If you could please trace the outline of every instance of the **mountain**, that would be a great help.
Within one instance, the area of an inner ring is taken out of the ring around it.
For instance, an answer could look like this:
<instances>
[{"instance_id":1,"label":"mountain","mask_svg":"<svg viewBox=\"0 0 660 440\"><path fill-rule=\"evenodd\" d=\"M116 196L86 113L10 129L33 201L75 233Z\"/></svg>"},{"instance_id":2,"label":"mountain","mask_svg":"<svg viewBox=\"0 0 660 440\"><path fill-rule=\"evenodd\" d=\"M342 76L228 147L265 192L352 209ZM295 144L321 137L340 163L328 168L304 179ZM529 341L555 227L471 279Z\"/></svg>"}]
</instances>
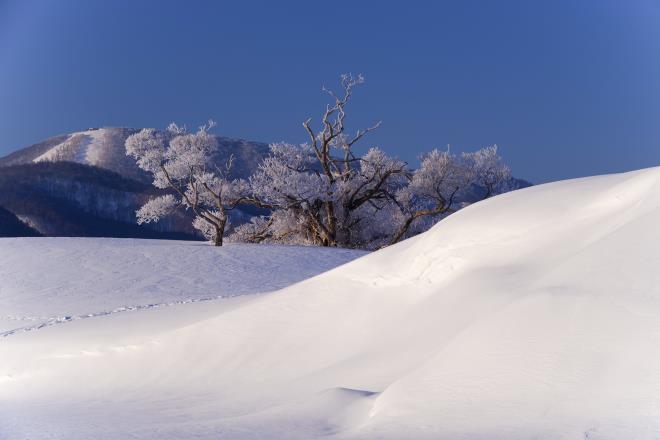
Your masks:
<instances>
[{"instance_id":1,"label":"mountain","mask_svg":"<svg viewBox=\"0 0 660 440\"><path fill-rule=\"evenodd\" d=\"M125 155L125 141L127 137L139 131L139 129L129 128L107 127L103 128L90 128L89 130L56 136L10 154L0 159L0 166L22 165L31 163L68 161L97 167L115 172L123 177L148 183L151 179L147 173L137 167L135 160ZM218 150L215 160L222 165L232 153L236 159L234 172L236 177L241 178L247 177L255 171L261 159L268 154L268 144L217 136L218 144Z\"/></svg>"},{"instance_id":2,"label":"mountain","mask_svg":"<svg viewBox=\"0 0 660 440\"><path fill-rule=\"evenodd\" d=\"M131 250L132 244L93 246L92 256L76 255L90 248L50 239L6 239L0 247L0 279L10 279L8 314L22 317L23 332L7 334L0 344L0 437L12 440L48 436L69 439L137 437L143 439L423 439L568 440L657 439L660 432L660 277L660 167L635 172L557 182L507 193L466 207L422 234L276 292L230 298L225 283L218 284L219 298L203 302L137 309L135 302L108 309L108 297L148 275L144 285L153 295L140 305L158 304L188 279L196 286L221 272L238 287L253 277L242 265L189 264L202 247L193 243L157 242ZM268 255L271 264L251 267L258 279L278 279L293 268L275 252ZM218 256L241 250L260 258L255 246L237 245L223 249L203 248ZM51 272L47 256L35 259L44 240L60 259ZM81 260L83 276L62 278L59 267L71 267ZM67 299L69 314L57 300L40 301L54 293L51 285ZM27 286L15 281L14 266L29 275ZM176 257L186 265L160 265L160 260ZM53 317L51 325L41 326L43 316ZM12 304L34 305L14 311ZM27 300L24 292L41 292ZM73 309L78 297L85 307Z\"/></svg>"}]
</instances>

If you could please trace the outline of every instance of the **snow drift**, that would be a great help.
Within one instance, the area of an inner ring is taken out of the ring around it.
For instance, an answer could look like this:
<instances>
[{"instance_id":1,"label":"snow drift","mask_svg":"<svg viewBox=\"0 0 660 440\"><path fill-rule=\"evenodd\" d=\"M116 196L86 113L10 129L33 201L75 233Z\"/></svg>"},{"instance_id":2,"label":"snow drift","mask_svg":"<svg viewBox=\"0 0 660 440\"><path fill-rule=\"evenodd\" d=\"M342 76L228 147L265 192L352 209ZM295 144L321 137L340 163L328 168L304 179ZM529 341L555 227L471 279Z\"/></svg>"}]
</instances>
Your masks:
<instances>
[{"instance_id":1,"label":"snow drift","mask_svg":"<svg viewBox=\"0 0 660 440\"><path fill-rule=\"evenodd\" d=\"M660 227L660 168L629 173L573 180L524 189L481 202L454 214L426 233L272 294L216 301L210 317L207 303L83 320L0 340L0 433L9 438L273 438L334 438L559 439L660 438Z\"/></svg>"}]
</instances>

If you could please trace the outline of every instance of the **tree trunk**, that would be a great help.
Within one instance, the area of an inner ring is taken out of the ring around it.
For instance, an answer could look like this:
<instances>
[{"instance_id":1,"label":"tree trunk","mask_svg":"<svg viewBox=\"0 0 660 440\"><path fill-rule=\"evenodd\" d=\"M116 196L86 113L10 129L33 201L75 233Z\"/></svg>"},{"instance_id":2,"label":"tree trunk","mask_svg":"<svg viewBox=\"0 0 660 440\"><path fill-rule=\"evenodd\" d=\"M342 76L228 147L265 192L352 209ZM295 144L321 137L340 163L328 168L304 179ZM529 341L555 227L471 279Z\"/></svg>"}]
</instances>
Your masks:
<instances>
[{"instance_id":1,"label":"tree trunk","mask_svg":"<svg viewBox=\"0 0 660 440\"><path fill-rule=\"evenodd\" d=\"M401 240L401 239L405 234L408 230L410 226L415 218L414 216L409 216L404 223L395 234L390 241L389 245L392 245L396 243Z\"/></svg>"},{"instance_id":2,"label":"tree trunk","mask_svg":"<svg viewBox=\"0 0 660 440\"><path fill-rule=\"evenodd\" d=\"M327 232L327 242L326 246L331 247L337 247L336 236L336 219L334 211L334 204L331 200L326 203L326 210Z\"/></svg>"},{"instance_id":3,"label":"tree trunk","mask_svg":"<svg viewBox=\"0 0 660 440\"><path fill-rule=\"evenodd\" d=\"M402 237L406 234L414 220L421 217L428 216L437 215L445 213L451 205L451 201L449 205L442 205L435 208L436 209L418 211L409 216L390 241L389 245L392 245L400 241Z\"/></svg>"},{"instance_id":4,"label":"tree trunk","mask_svg":"<svg viewBox=\"0 0 660 440\"><path fill-rule=\"evenodd\" d=\"M215 226L215 230L214 241L213 239L214 246L222 246L223 244L223 239L225 226L225 222L223 222Z\"/></svg>"}]
</instances>

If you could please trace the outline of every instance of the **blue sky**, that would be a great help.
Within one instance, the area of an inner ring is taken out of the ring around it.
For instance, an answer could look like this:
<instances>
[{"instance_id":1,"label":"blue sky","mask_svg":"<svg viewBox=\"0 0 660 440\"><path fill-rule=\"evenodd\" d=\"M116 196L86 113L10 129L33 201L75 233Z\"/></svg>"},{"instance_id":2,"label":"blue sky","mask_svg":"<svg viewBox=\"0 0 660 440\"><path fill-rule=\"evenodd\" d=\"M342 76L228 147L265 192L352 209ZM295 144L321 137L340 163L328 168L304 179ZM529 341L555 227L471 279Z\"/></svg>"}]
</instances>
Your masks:
<instances>
[{"instance_id":1,"label":"blue sky","mask_svg":"<svg viewBox=\"0 0 660 440\"><path fill-rule=\"evenodd\" d=\"M353 129L381 119L384 125L363 146L376 145L412 163L421 152L450 144L457 152L496 143L516 175L537 182L660 165L660 1L406 1L394 2L200 1L0 0L0 155L57 134L98 126L164 127L171 120L195 126L210 117L218 121L217 133L261 141L305 141L301 121L310 116L317 118L325 102L319 87L334 85L340 72L364 73L368 81L356 94L352 111Z\"/></svg>"}]
</instances>

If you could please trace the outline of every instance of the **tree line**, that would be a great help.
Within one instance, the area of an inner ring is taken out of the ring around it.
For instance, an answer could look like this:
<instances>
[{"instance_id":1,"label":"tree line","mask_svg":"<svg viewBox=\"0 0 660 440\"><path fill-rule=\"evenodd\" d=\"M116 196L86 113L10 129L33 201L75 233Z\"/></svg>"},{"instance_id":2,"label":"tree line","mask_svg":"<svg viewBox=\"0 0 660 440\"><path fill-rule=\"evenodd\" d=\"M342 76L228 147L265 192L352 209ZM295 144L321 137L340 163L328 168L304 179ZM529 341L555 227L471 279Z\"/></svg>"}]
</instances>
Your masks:
<instances>
[{"instance_id":1,"label":"tree line","mask_svg":"<svg viewBox=\"0 0 660 440\"><path fill-rule=\"evenodd\" d=\"M346 129L347 109L356 87L364 83L364 76L345 74L341 76L339 93L323 88L330 100L316 128L311 118L302 123L309 142L298 145L283 142L271 144L269 155L263 160L255 173L247 179L232 179L233 157L223 164L214 163L210 158L217 147L216 138L209 133L215 124L212 120L193 133L173 123L165 130L145 129L128 137L125 144L127 154L135 159L138 166L153 175L153 185L168 192L150 200L136 212L138 224L155 222L179 208L190 209L194 214L193 226L217 246L222 245L227 233L231 242L296 244L374 249L389 245L426 230L443 217L465 206L468 200L487 198L510 189L511 172L498 154L496 146L489 146L470 153L453 154L450 150L435 149L421 156L419 168L413 169L404 162L375 147L360 155L355 154L356 146L381 123L350 133ZM265 209L268 214L254 217L247 223L230 228L229 213L239 205L251 205Z\"/></svg>"}]
</instances>

